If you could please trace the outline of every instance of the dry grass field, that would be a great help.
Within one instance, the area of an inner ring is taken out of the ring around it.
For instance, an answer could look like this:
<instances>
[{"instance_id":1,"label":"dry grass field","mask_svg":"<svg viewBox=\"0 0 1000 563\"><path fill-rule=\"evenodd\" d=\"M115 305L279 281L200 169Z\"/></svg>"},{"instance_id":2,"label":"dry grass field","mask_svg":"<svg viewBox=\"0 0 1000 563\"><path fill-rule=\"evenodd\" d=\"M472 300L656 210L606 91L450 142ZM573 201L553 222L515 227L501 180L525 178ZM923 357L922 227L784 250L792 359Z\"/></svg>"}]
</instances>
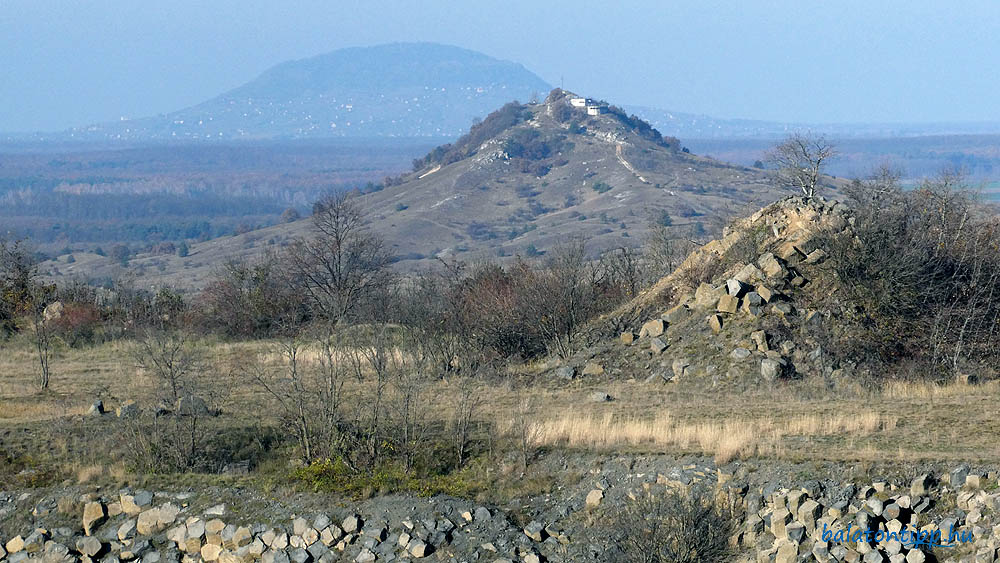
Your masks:
<instances>
[{"instance_id":1,"label":"dry grass field","mask_svg":"<svg viewBox=\"0 0 1000 563\"><path fill-rule=\"evenodd\" d=\"M718 463L750 458L795 461L979 461L1000 457L999 384L939 386L927 383L890 383L876 391L857 386L832 389L813 379L738 390L714 390L697 378L657 385L593 378L564 382L540 375L540 366L516 365L494 380L472 382L473 394L479 401L473 419L502 432L519 426L534 446L605 452L696 454L713 456ZM80 350L58 348L53 361L53 376L49 391L36 392L34 356L28 342L14 339L0 348L0 449L31 449L33 444L53 460L64 462L82 483L105 471L125 471L98 452L86 452L83 444L59 444L71 429L88 427L89 421L81 416L98 396L111 408L120 401L148 397L157 383L135 366L129 342L114 342ZM213 424L242 426L277 423L267 395L261 387L233 373L234 360L257 357L279 369L281 361L270 342L224 343L209 341L199 343L206 353L198 378L222 413ZM468 389L469 382L433 378L422 383L421 408L427 420L446 426L453 423L459 388ZM372 383L353 380L344 388L347 401L363 401ZM596 392L608 393L614 400L598 402L590 397ZM116 424L106 416L102 424ZM308 352L301 361L311 362Z\"/></svg>"}]
</instances>

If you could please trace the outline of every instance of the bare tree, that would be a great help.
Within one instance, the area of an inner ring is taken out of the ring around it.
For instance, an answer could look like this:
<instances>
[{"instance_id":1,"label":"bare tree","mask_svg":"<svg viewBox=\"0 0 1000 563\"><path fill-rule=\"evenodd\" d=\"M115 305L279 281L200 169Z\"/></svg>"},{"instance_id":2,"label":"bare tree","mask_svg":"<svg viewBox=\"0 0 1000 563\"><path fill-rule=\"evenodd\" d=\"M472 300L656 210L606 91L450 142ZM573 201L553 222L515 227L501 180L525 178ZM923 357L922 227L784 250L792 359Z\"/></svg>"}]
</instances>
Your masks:
<instances>
[{"instance_id":1,"label":"bare tree","mask_svg":"<svg viewBox=\"0 0 1000 563\"><path fill-rule=\"evenodd\" d=\"M36 284L32 291L31 317L32 338L34 342L39 366L39 374L38 387L43 390L48 389L51 376L50 364L52 348L52 329L50 321L46 314L46 296L51 294L54 288Z\"/></svg>"},{"instance_id":2,"label":"bare tree","mask_svg":"<svg viewBox=\"0 0 1000 563\"><path fill-rule=\"evenodd\" d=\"M467 378L458 385L458 401L455 407L454 433L456 452L456 467L461 468L465 462L472 424L476 411L482 405L483 400L479 393L474 380Z\"/></svg>"},{"instance_id":3,"label":"bare tree","mask_svg":"<svg viewBox=\"0 0 1000 563\"><path fill-rule=\"evenodd\" d=\"M516 444L521 460L522 472L526 471L529 463L535 452L541 428L534 418L534 402L528 395L527 391L522 389L520 392L513 410L510 429L511 436Z\"/></svg>"},{"instance_id":4,"label":"bare tree","mask_svg":"<svg viewBox=\"0 0 1000 563\"><path fill-rule=\"evenodd\" d=\"M767 153L767 161L777 169L779 180L783 186L801 191L805 197L810 198L814 197L819 186L824 165L837 154L834 146L822 136L816 136L794 133Z\"/></svg>"},{"instance_id":5,"label":"bare tree","mask_svg":"<svg viewBox=\"0 0 1000 563\"><path fill-rule=\"evenodd\" d=\"M137 365L151 374L158 382L161 387L161 399L175 405L179 399L192 392L190 386L192 377L197 373L201 363L201 354L191 341L186 333L182 331L154 329L147 329L134 345L133 356Z\"/></svg>"},{"instance_id":6,"label":"bare tree","mask_svg":"<svg viewBox=\"0 0 1000 563\"><path fill-rule=\"evenodd\" d=\"M315 204L313 218L313 234L297 241L290 247L288 255L293 277L307 296L318 314L334 323L350 319L358 310L367 296L389 284L390 278L387 268L393 258L380 237L366 230L364 218L357 205L347 194L327 196Z\"/></svg>"},{"instance_id":7,"label":"bare tree","mask_svg":"<svg viewBox=\"0 0 1000 563\"><path fill-rule=\"evenodd\" d=\"M24 241L9 242L0 238L0 333L13 333L16 329L16 318L21 315L27 315L31 323L31 336L35 346L39 369L38 387L43 390L48 388L51 375L50 367L51 351L51 325L45 315L46 306L53 298L56 287L39 283L37 262Z\"/></svg>"}]
</instances>

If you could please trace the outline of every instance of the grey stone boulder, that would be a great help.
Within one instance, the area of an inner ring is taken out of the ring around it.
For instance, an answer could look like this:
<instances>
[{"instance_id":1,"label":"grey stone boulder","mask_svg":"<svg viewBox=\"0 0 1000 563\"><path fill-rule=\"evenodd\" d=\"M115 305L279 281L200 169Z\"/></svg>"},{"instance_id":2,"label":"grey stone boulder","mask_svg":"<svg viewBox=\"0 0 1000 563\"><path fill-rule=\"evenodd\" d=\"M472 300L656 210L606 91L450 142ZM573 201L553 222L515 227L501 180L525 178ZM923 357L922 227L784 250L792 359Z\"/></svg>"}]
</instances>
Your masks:
<instances>
[{"instance_id":1,"label":"grey stone boulder","mask_svg":"<svg viewBox=\"0 0 1000 563\"><path fill-rule=\"evenodd\" d=\"M662 319L655 319L648 321L642 325L639 334L640 338L645 337L657 337L662 335L667 329L667 322Z\"/></svg>"},{"instance_id":2,"label":"grey stone boulder","mask_svg":"<svg viewBox=\"0 0 1000 563\"><path fill-rule=\"evenodd\" d=\"M357 532L361 527L363 523L362 519L359 515L353 514L355 515L350 515L343 520L341 527L345 533L349 533L348 534Z\"/></svg>"},{"instance_id":3,"label":"grey stone boulder","mask_svg":"<svg viewBox=\"0 0 1000 563\"><path fill-rule=\"evenodd\" d=\"M126 419L138 416L139 412L139 408L135 401L127 400L117 407L116 412L117 417Z\"/></svg>"},{"instance_id":4,"label":"grey stone boulder","mask_svg":"<svg viewBox=\"0 0 1000 563\"><path fill-rule=\"evenodd\" d=\"M966 479L970 472L970 468L967 464L963 464L951 471L949 475L949 480L952 488L959 488L965 485Z\"/></svg>"},{"instance_id":5,"label":"grey stone boulder","mask_svg":"<svg viewBox=\"0 0 1000 563\"><path fill-rule=\"evenodd\" d=\"M680 378L684 376L688 369L691 365L689 360L685 358L680 358L674 360L671 367L675 378Z\"/></svg>"},{"instance_id":6,"label":"grey stone boulder","mask_svg":"<svg viewBox=\"0 0 1000 563\"><path fill-rule=\"evenodd\" d=\"M529 538L536 542L543 542L547 536L544 525L537 521L531 521L523 530L524 534Z\"/></svg>"},{"instance_id":7,"label":"grey stone boulder","mask_svg":"<svg viewBox=\"0 0 1000 563\"><path fill-rule=\"evenodd\" d=\"M572 380L576 377L577 373L576 368L569 366L561 366L554 371L555 376L561 379L566 380Z\"/></svg>"},{"instance_id":8,"label":"grey stone boulder","mask_svg":"<svg viewBox=\"0 0 1000 563\"><path fill-rule=\"evenodd\" d=\"M726 287L728 295L738 298L743 296L748 290L750 286L737 279L732 278L727 280Z\"/></svg>"},{"instance_id":9,"label":"grey stone boulder","mask_svg":"<svg viewBox=\"0 0 1000 563\"><path fill-rule=\"evenodd\" d=\"M761 376L766 381L775 381L783 377L785 374L787 366L787 362L783 359L765 358L761 362Z\"/></svg>"},{"instance_id":10,"label":"grey stone boulder","mask_svg":"<svg viewBox=\"0 0 1000 563\"><path fill-rule=\"evenodd\" d=\"M492 519L492 515L489 509L485 507L481 506L475 509L474 516L476 521L487 521Z\"/></svg>"},{"instance_id":11,"label":"grey stone boulder","mask_svg":"<svg viewBox=\"0 0 1000 563\"><path fill-rule=\"evenodd\" d=\"M734 360L740 361L744 360L749 357L750 357L751 353L748 349L741 347L737 347L730 352L729 357Z\"/></svg>"},{"instance_id":12,"label":"grey stone boulder","mask_svg":"<svg viewBox=\"0 0 1000 563\"><path fill-rule=\"evenodd\" d=\"M102 542L95 537L91 536L88 536L77 539L76 543L76 548L78 552L89 557L94 557L101 552L104 546L103 546Z\"/></svg>"},{"instance_id":13,"label":"grey stone boulder","mask_svg":"<svg viewBox=\"0 0 1000 563\"><path fill-rule=\"evenodd\" d=\"M188 395L179 398L174 406L176 414L183 416L208 416L212 414L205 400L195 395Z\"/></svg>"},{"instance_id":14,"label":"grey stone boulder","mask_svg":"<svg viewBox=\"0 0 1000 563\"><path fill-rule=\"evenodd\" d=\"M927 494L934 483L933 478L928 474L923 474L915 478L911 483L910 492L911 496L923 496Z\"/></svg>"},{"instance_id":15,"label":"grey stone boulder","mask_svg":"<svg viewBox=\"0 0 1000 563\"><path fill-rule=\"evenodd\" d=\"M288 553L289 561L292 563L309 563L312 559L311 554L302 547L293 549ZM374 562L374 559L369 560Z\"/></svg>"},{"instance_id":16,"label":"grey stone boulder","mask_svg":"<svg viewBox=\"0 0 1000 563\"><path fill-rule=\"evenodd\" d=\"M106 411L102 400L98 399L90 406L86 414L89 416L99 416L104 415Z\"/></svg>"}]
</instances>

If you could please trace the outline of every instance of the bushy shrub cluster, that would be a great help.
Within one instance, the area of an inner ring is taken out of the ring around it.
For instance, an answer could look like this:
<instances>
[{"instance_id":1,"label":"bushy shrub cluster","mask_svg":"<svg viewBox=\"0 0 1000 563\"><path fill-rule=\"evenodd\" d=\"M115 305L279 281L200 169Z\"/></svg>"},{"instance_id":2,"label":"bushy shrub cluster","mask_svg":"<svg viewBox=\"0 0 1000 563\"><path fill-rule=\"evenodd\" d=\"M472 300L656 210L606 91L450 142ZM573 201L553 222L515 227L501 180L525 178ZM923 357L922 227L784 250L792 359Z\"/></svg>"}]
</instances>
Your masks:
<instances>
[{"instance_id":1,"label":"bushy shrub cluster","mask_svg":"<svg viewBox=\"0 0 1000 563\"><path fill-rule=\"evenodd\" d=\"M828 235L824 242L833 259L828 262L837 280L843 284L846 294L831 297L831 307L841 311L855 329L833 342L844 356L886 364L918 360L924 365L924 373L941 377L971 372L981 375L998 372L998 335L1000 327L1000 302L997 298L1000 279L1000 222L995 215L976 205L972 194L960 176L946 173L911 190L901 189L897 174L886 168L870 178L854 182L846 191L854 211L854 224L850 230Z\"/></svg>"},{"instance_id":2,"label":"bushy shrub cluster","mask_svg":"<svg viewBox=\"0 0 1000 563\"><path fill-rule=\"evenodd\" d=\"M498 136L505 131L525 121L530 118L532 112L525 106L515 101L506 104L490 114L482 121L474 124L467 133L458 139L455 143L442 145L434 149L422 158L413 160L413 167L414 171L438 164L447 165L472 155L486 141Z\"/></svg>"}]
</instances>

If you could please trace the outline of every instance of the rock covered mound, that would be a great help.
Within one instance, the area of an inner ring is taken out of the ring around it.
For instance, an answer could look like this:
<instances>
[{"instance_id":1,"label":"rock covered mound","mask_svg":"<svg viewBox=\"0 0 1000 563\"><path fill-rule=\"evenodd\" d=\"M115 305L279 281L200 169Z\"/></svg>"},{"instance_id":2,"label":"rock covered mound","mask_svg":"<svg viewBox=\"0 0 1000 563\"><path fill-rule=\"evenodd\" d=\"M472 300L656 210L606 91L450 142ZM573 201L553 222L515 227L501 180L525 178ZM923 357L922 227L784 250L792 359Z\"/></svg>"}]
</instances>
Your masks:
<instances>
[{"instance_id":1,"label":"rock covered mound","mask_svg":"<svg viewBox=\"0 0 1000 563\"><path fill-rule=\"evenodd\" d=\"M650 382L674 381L693 375L708 376L714 383L759 378L770 381L815 373L834 377L853 367L823 349L824 334L831 329L831 313L823 308L824 299L837 292L837 281L827 268L829 256L823 243L827 236L849 230L854 220L845 204L819 199L785 198L726 228L723 237L695 250L674 272L600 322L620 333L614 345L605 341L573 359L556 374L564 378L579 373L643 378Z\"/></svg>"}]
</instances>

